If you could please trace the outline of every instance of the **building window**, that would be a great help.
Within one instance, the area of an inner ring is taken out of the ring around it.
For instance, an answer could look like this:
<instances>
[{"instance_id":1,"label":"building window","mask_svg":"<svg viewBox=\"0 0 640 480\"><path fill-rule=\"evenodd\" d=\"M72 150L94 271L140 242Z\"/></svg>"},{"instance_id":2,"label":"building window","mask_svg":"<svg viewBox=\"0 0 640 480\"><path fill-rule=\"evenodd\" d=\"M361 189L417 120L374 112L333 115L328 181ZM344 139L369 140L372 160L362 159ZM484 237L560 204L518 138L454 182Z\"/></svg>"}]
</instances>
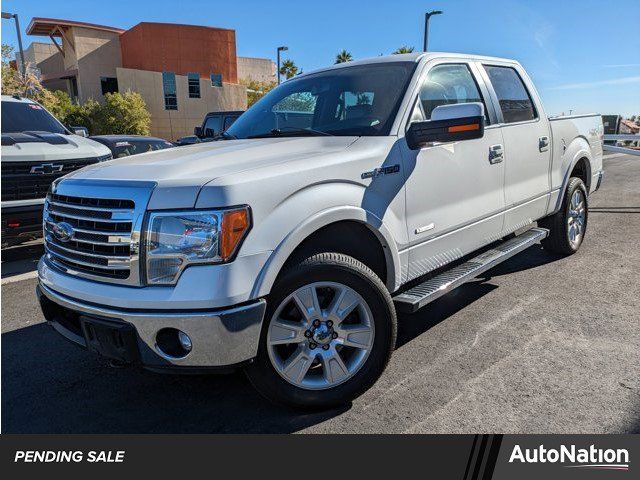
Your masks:
<instances>
[{"instance_id":1,"label":"building window","mask_svg":"<svg viewBox=\"0 0 640 480\"><path fill-rule=\"evenodd\" d=\"M211 77L211 85L214 87L222 87L222 74L213 74L212 72Z\"/></svg>"},{"instance_id":2,"label":"building window","mask_svg":"<svg viewBox=\"0 0 640 480\"><path fill-rule=\"evenodd\" d=\"M104 95L108 93L114 93L118 92L118 83L117 78L111 77L100 77L102 93Z\"/></svg>"},{"instance_id":3,"label":"building window","mask_svg":"<svg viewBox=\"0 0 640 480\"><path fill-rule=\"evenodd\" d=\"M178 110L177 101L176 89L175 74L174 72L162 72L163 80L163 90L164 96L165 110Z\"/></svg>"},{"instance_id":4,"label":"building window","mask_svg":"<svg viewBox=\"0 0 640 480\"><path fill-rule=\"evenodd\" d=\"M189 98L201 98L200 91L200 79L198 73L188 73L188 88Z\"/></svg>"}]
</instances>

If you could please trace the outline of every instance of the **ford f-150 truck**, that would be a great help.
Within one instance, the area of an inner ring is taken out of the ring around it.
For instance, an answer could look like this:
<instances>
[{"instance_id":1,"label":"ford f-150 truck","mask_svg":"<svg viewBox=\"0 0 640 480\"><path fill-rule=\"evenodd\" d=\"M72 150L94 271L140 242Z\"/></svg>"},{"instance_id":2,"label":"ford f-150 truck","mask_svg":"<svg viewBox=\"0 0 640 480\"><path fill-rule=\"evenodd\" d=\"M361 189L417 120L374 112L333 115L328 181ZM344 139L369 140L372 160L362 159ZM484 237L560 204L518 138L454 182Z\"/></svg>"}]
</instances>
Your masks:
<instances>
[{"instance_id":1,"label":"ford f-150 truck","mask_svg":"<svg viewBox=\"0 0 640 480\"><path fill-rule=\"evenodd\" d=\"M8 96L2 95L2 153L1 157L2 207L2 246L14 245L40 236L42 232L42 216L45 197L54 180L87 165L111 159L111 153L108 148L94 141L73 133L52 116L43 106L31 100L17 96Z\"/></svg>"},{"instance_id":2,"label":"ford f-150 truck","mask_svg":"<svg viewBox=\"0 0 640 480\"><path fill-rule=\"evenodd\" d=\"M43 209L46 253L39 263L39 295L46 320L65 338L120 363L136 363L153 370L189 372L244 367L253 385L270 400L298 407L326 407L350 401L370 387L382 373L395 346L397 311L414 311L535 243L556 254L571 255L579 249L587 228L589 196L599 188L603 173L602 158L603 126L598 114L549 119L530 79L519 63L505 59L442 53L423 53L391 56L345 63L293 78L270 92L240 117L217 141L182 149L160 151L86 167L55 182Z\"/></svg>"}]
</instances>

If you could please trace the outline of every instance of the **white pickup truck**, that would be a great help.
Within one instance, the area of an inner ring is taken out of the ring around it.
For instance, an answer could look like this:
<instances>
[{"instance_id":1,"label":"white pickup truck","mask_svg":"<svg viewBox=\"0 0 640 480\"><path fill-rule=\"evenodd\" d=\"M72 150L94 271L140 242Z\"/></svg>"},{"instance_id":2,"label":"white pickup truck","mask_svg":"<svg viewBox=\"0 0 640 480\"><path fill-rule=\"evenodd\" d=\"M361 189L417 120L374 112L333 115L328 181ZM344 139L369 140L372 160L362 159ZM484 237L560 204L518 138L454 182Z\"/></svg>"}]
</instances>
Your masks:
<instances>
[{"instance_id":1,"label":"white pickup truck","mask_svg":"<svg viewBox=\"0 0 640 480\"><path fill-rule=\"evenodd\" d=\"M55 182L44 206L45 254L39 264L39 295L44 315L57 331L74 342L118 362L138 364L156 371L201 371L243 366L253 384L270 400L298 407L325 407L348 402L369 388L383 372L396 343L396 311L416 310L509 257L540 241L547 250L566 255L575 253L583 241L587 225L589 195L599 188L602 177L603 126L599 115L548 119L533 85L523 68L513 60L444 53L393 55L346 63L296 77L277 87L241 116L218 141L135 156L86 167Z\"/></svg>"}]
</instances>

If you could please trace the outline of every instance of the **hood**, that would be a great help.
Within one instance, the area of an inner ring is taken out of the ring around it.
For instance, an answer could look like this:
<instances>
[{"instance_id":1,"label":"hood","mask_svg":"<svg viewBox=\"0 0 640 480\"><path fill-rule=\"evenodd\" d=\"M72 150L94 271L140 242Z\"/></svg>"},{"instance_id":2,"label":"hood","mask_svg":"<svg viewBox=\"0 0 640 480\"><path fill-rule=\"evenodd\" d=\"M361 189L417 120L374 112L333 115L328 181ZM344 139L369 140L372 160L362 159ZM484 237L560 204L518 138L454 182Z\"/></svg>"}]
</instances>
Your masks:
<instances>
[{"instance_id":1,"label":"hood","mask_svg":"<svg viewBox=\"0 0 640 480\"><path fill-rule=\"evenodd\" d=\"M151 152L118 159L89 166L68 175L65 179L140 182L153 182L157 185L152 198L153 208L192 208L202 186L214 179L224 176L291 161L344 150L358 137L294 137L216 141Z\"/></svg>"},{"instance_id":2,"label":"hood","mask_svg":"<svg viewBox=\"0 0 640 480\"><path fill-rule=\"evenodd\" d=\"M278 138L216 141L140 154L89 166L72 174L68 178L104 180L145 181L155 182L160 186L201 186L221 176L300 158L339 151L350 145L357 137L289 137Z\"/></svg>"},{"instance_id":3,"label":"hood","mask_svg":"<svg viewBox=\"0 0 640 480\"><path fill-rule=\"evenodd\" d=\"M40 162L50 160L70 160L82 158L97 157L111 154L110 150L105 146L92 140L76 135L63 135L46 132L24 132L18 133L2 134L2 161L29 161Z\"/></svg>"}]
</instances>

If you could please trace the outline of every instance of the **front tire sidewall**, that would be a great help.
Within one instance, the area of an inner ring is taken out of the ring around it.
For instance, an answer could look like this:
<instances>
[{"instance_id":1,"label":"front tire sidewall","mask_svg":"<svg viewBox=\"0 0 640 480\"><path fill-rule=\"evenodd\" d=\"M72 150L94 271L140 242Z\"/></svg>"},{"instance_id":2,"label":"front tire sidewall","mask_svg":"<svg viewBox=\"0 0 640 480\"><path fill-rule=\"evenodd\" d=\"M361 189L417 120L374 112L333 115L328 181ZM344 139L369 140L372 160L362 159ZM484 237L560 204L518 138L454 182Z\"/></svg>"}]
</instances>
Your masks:
<instances>
[{"instance_id":1,"label":"front tire sidewall","mask_svg":"<svg viewBox=\"0 0 640 480\"><path fill-rule=\"evenodd\" d=\"M368 269L352 258L340 255L326 263L327 257L315 260L311 258L289 272L278 282L268 300L257 357L247 368L246 372L252 384L266 397L275 403L283 404L298 408L323 408L337 406L351 401L373 385L385 368L395 344L396 328L395 312L390 295L380 280ZM324 281L335 282L343 284L355 290L367 304L372 314L375 332L372 348L365 362L353 376L343 383L327 390L308 390L294 386L281 377L272 364L267 351L267 335L273 314L283 300L295 290L311 283Z\"/></svg>"}]
</instances>

